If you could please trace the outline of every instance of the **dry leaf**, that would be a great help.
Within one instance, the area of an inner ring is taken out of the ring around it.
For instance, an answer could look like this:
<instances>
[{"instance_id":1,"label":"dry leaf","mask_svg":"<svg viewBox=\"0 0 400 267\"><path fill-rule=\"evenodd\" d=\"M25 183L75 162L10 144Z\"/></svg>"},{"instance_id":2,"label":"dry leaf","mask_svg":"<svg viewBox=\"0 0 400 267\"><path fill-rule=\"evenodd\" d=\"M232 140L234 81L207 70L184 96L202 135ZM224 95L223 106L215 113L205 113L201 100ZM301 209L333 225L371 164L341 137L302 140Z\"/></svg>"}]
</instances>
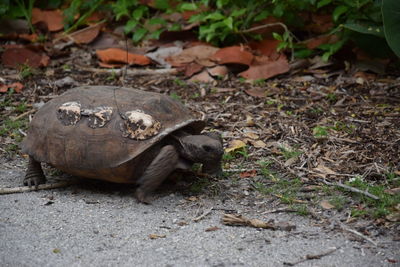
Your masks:
<instances>
[{"instance_id":1,"label":"dry leaf","mask_svg":"<svg viewBox=\"0 0 400 267\"><path fill-rule=\"evenodd\" d=\"M47 26L48 30L52 32L61 30L65 27L63 22L64 18L63 14L61 10L41 10L38 8L33 8L32 11L32 16L31 20L32 24L36 24L40 22L44 22Z\"/></svg>"},{"instance_id":2,"label":"dry leaf","mask_svg":"<svg viewBox=\"0 0 400 267\"><path fill-rule=\"evenodd\" d=\"M129 53L125 50L117 48L108 48L110 49L100 50L96 50L96 53L99 58L103 63L110 64L116 63L129 64L143 65L147 65L151 63L151 60L147 57L146 56L137 54Z\"/></svg>"},{"instance_id":3,"label":"dry leaf","mask_svg":"<svg viewBox=\"0 0 400 267\"><path fill-rule=\"evenodd\" d=\"M334 207L330 202L326 200L322 200L320 203L320 206L325 209L333 209Z\"/></svg>"},{"instance_id":4,"label":"dry leaf","mask_svg":"<svg viewBox=\"0 0 400 267\"><path fill-rule=\"evenodd\" d=\"M277 47L280 42L279 40L273 39L266 39L256 42L251 42L249 45L252 49L262 55L267 56L273 59L277 59L279 57L279 53L277 51Z\"/></svg>"},{"instance_id":5,"label":"dry leaf","mask_svg":"<svg viewBox=\"0 0 400 267\"><path fill-rule=\"evenodd\" d=\"M5 85L0 85L0 93L3 93L8 92L9 89L15 89L13 90L17 93L20 93L22 90L24 86L23 84L19 82L16 82L11 84Z\"/></svg>"},{"instance_id":6,"label":"dry leaf","mask_svg":"<svg viewBox=\"0 0 400 267\"><path fill-rule=\"evenodd\" d=\"M209 58L218 50L218 48L206 45L198 45L186 49L184 50L180 53L176 55L167 58L166 61L175 67L180 67L192 62L196 62L198 64L205 66L215 65L215 64L211 62Z\"/></svg>"},{"instance_id":7,"label":"dry leaf","mask_svg":"<svg viewBox=\"0 0 400 267\"><path fill-rule=\"evenodd\" d=\"M317 167L313 168L313 170L321 174L320 176L324 178L326 178L327 175L337 175L337 173L329 168L323 165L324 164L319 164Z\"/></svg>"},{"instance_id":8,"label":"dry leaf","mask_svg":"<svg viewBox=\"0 0 400 267\"><path fill-rule=\"evenodd\" d=\"M87 44L92 42L99 34L103 26L103 24L98 24L93 26L92 26L82 29L70 34L70 36L74 41L75 43L80 44Z\"/></svg>"},{"instance_id":9,"label":"dry leaf","mask_svg":"<svg viewBox=\"0 0 400 267\"><path fill-rule=\"evenodd\" d=\"M220 64L236 64L249 65L252 63L253 59L253 55L249 52L248 52L246 48L242 46L230 46L232 47L227 47L219 49L212 57L212 59Z\"/></svg>"},{"instance_id":10,"label":"dry leaf","mask_svg":"<svg viewBox=\"0 0 400 267\"><path fill-rule=\"evenodd\" d=\"M2 55L2 61L5 66L15 68L21 65L25 64L31 67L37 68L46 66L50 63L50 58L46 55L42 53L31 50L27 48L21 47L12 47L5 50Z\"/></svg>"},{"instance_id":11,"label":"dry leaf","mask_svg":"<svg viewBox=\"0 0 400 267\"><path fill-rule=\"evenodd\" d=\"M210 75L215 76L221 77L225 77L228 73L228 68L226 66L220 65L222 66L217 66L210 68L207 69Z\"/></svg>"},{"instance_id":12,"label":"dry leaf","mask_svg":"<svg viewBox=\"0 0 400 267\"><path fill-rule=\"evenodd\" d=\"M255 140L257 141L250 140L250 143L254 146L252 147L259 148L263 148L267 147L266 143L261 140Z\"/></svg>"},{"instance_id":13,"label":"dry leaf","mask_svg":"<svg viewBox=\"0 0 400 267\"><path fill-rule=\"evenodd\" d=\"M249 219L241 215L229 214L224 214L222 219L222 223L226 225L237 226L248 226L258 228L277 230L291 231L291 230L295 229L295 226L288 223L284 223L276 224L268 222L265 222L261 220L257 219Z\"/></svg>"},{"instance_id":14,"label":"dry leaf","mask_svg":"<svg viewBox=\"0 0 400 267\"><path fill-rule=\"evenodd\" d=\"M246 132L245 131L244 136L250 138L250 139L254 139L255 140L259 138L259 135L255 134L257 133L251 132Z\"/></svg>"},{"instance_id":15,"label":"dry leaf","mask_svg":"<svg viewBox=\"0 0 400 267\"><path fill-rule=\"evenodd\" d=\"M257 171L255 170L252 170L250 171L241 172L240 174L240 178L249 178L253 177L257 175Z\"/></svg>"},{"instance_id":16,"label":"dry leaf","mask_svg":"<svg viewBox=\"0 0 400 267\"><path fill-rule=\"evenodd\" d=\"M239 75L247 79L255 80L260 79L267 79L277 75L285 73L289 71L290 67L286 58L283 54L276 60L272 60L269 58L264 56L260 57L257 57L254 61L252 65L250 65L249 69L245 71L240 73Z\"/></svg>"},{"instance_id":17,"label":"dry leaf","mask_svg":"<svg viewBox=\"0 0 400 267\"><path fill-rule=\"evenodd\" d=\"M164 238L167 236L165 235L151 234L149 234L149 238L151 239L155 239Z\"/></svg>"},{"instance_id":18,"label":"dry leaf","mask_svg":"<svg viewBox=\"0 0 400 267\"><path fill-rule=\"evenodd\" d=\"M251 96L256 97L265 97L266 95L266 90L265 88L255 87L257 88L253 88L245 90L246 93Z\"/></svg>"},{"instance_id":19,"label":"dry leaf","mask_svg":"<svg viewBox=\"0 0 400 267\"><path fill-rule=\"evenodd\" d=\"M237 150L246 146L246 145L243 141L239 140L233 140L231 141L230 141L228 146L225 150L226 154L227 153Z\"/></svg>"},{"instance_id":20,"label":"dry leaf","mask_svg":"<svg viewBox=\"0 0 400 267\"><path fill-rule=\"evenodd\" d=\"M203 71L193 76L188 80L191 82L198 82L211 83L215 81L214 78L211 77L207 70L203 70Z\"/></svg>"}]
</instances>

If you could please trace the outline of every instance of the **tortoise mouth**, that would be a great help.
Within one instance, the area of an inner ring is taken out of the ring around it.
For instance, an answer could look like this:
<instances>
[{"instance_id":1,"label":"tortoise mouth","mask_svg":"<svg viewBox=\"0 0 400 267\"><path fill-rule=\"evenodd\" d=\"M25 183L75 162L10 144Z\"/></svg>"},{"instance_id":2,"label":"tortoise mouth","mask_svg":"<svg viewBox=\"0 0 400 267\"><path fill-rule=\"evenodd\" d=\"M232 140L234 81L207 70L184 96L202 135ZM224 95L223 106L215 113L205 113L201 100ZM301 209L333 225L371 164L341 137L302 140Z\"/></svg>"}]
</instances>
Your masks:
<instances>
[{"instance_id":1,"label":"tortoise mouth","mask_svg":"<svg viewBox=\"0 0 400 267\"><path fill-rule=\"evenodd\" d=\"M213 176L221 176L223 171L222 170L220 162L217 163L219 164L211 163L204 163L202 168L202 172Z\"/></svg>"}]
</instances>

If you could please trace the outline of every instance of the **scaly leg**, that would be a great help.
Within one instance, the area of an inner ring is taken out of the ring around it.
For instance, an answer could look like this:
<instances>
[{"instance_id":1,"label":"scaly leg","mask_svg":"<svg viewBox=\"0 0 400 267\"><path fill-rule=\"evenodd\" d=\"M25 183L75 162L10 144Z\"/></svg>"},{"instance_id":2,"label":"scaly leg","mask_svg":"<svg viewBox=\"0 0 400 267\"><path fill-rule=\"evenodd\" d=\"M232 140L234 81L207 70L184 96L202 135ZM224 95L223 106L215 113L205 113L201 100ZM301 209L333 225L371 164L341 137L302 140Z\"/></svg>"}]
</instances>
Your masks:
<instances>
[{"instance_id":1,"label":"scaly leg","mask_svg":"<svg viewBox=\"0 0 400 267\"><path fill-rule=\"evenodd\" d=\"M136 198L141 202L148 204L149 203L148 194L156 189L168 176L171 172L175 170L179 160L179 156L175 148L171 145L167 145L162 148L158 154L147 168L144 173L137 182L139 186L135 193Z\"/></svg>"},{"instance_id":2,"label":"scaly leg","mask_svg":"<svg viewBox=\"0 0 400 267\"><path fill-rule=\"evenodd\" d=\"M41 165L41 163L35 160L34 159L34 158L30 156L29 159L28 168L26 172L25 179L24 177L23 184L26 186L32 187L33 185L37 189L39 184L42 184L46 182L46 179L43 172Z\"/></svg>"}]
</instances>

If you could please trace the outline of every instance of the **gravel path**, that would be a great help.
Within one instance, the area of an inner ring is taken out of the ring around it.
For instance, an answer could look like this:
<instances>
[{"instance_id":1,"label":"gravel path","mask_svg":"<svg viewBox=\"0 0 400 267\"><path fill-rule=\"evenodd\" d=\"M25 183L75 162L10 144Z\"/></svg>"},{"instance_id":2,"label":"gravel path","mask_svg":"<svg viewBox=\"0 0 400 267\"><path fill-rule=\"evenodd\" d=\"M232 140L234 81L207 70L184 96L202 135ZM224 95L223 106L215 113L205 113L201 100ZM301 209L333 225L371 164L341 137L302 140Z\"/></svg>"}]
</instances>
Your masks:
<instances>
[{"instance_id":1,"label":"gravel path","mask_svg":"<svg viewBox=\"0 0 400 267\"><path fill-rule=\"evenodd\" d=\"M318 225L311 219L291 213L276 213L264 214L256 209L227 199L199 197L189 200L178 193L160 193L151 205L138 204L131 194L133 188L125 188L108 184L83 183L66 188L6 195L0 195L0 261L2 266L283 266L285 262L293 263L308 255L316 255L331 251L334 246L337 250L319 259L307 260L295 266L395 266L400 262L399 242L393 241L390 236L373 238L378 243L377 247L367 241L358 239L348 233L335 229L334 225ZM290 232L282 231L262 230L248 227L235 227L223 225L221 221L223 213L234 211L250 218L257 218L266 221L273 219L277 222L289 222L296 225L296 229ZM0 169L0 181L2 186L16 186L23 175L23 170L17 167L13 169ZM194 222L193 218L213 207L212 212L198 222ZM149 235L155 235L152 240Z\"/></svg>"}]
</instances>

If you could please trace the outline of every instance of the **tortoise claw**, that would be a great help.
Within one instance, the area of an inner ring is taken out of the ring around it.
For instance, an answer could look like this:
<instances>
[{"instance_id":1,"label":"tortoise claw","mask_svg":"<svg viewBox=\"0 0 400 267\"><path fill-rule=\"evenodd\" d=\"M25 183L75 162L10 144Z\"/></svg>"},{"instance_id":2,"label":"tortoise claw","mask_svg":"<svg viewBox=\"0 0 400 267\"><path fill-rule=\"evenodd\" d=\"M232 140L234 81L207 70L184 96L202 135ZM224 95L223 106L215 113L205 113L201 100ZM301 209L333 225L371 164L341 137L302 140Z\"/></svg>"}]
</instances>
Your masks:
<instances>
[{"instance_id":1,"label":"tortoise claw","mask_svg":"<svg viewBox=\"0 0 400 267\"><path fill-rule=\"evenodd\" d=\"M26 186L33 187L34 185L35 189L38 189L38 185L43 184L46 182L44 175L42 175L34 173L27 173L23 181L23 184Z\"/></svg>"},{"instance_id":2,"label":"tortoise claw","mask_svg":"<svg viewBox=\"0 0 400 267\"><path fill-rule=\"evenodd\" d=\"M148 194L144 191L139 188L138 188L135 193L135 196L137 200L141 203L146 204L151 204L151 200Z\"/></svg>"}]
</instances>

